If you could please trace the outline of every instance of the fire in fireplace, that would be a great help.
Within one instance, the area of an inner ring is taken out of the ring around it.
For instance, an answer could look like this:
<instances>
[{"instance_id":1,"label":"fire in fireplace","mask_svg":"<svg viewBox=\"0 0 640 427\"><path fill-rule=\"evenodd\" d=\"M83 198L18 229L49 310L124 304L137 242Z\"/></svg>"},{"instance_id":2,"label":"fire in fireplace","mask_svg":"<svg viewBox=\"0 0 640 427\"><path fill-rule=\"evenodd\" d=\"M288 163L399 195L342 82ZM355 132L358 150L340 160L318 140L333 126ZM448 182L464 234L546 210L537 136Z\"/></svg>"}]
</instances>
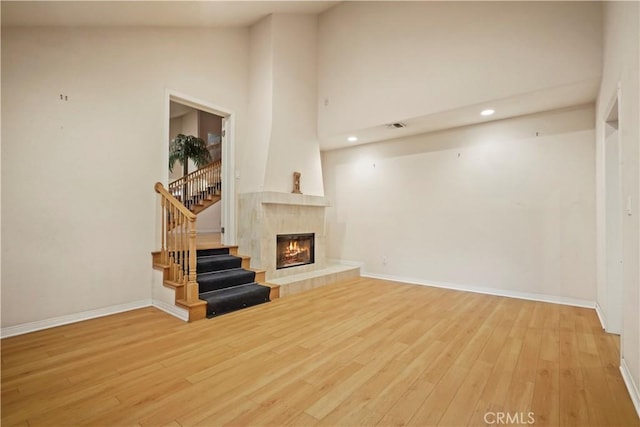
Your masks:
<instances>
[{"instance_id":1,"label":"fire in fireplace","mask_svg":"<svg viewBox=\"0 0 640 427\"><path fill-rule=\"evenodd\" d=\"M277 235L277 247L276 258L277 256L276 268L281 269L315 263L314 243L315 237L314 233L307 234L295 234Z\"/></svg>"}]
</instances>

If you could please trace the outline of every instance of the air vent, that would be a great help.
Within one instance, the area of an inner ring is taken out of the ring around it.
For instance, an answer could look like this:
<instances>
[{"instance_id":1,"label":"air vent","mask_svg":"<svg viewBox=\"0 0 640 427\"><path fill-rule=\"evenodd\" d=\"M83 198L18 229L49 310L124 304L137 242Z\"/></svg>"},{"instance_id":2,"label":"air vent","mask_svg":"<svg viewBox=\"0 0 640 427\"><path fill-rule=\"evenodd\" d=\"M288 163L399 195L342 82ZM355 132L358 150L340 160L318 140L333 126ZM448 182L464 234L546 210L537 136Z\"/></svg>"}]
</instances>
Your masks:
<instances>
[{"instance_id":1,"label":"air vent","mask_svg":"<svg viewBox=\"0 0 640 427\"><path fill-rule=\"evenodd\" d=\"M405 128L407 125L404 123L400 122L397 122L393 123L387 124L387 127L392 128L398 129L401 128Z\"/></svg>"}]
</instances>

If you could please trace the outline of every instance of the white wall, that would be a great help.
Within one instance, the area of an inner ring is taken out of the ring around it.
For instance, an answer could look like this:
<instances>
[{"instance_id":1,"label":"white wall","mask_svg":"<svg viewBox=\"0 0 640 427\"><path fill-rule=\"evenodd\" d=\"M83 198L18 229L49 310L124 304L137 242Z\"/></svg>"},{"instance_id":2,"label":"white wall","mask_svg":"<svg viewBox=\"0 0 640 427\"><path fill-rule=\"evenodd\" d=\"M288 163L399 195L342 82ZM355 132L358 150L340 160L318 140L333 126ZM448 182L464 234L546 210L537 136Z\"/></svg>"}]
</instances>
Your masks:
<instances>
[{"instance_id":1,"label":"white wall","mask_svg":"<svg viewBox=\"0 0 640 427\"><path fill-rule=\"evenodd\" d=\"M194 109L181 116L169 120L169 141L173 140L178 134L198 136L198 111ZM183 175L183 164L177 160L173 167L173 171L169 171L169 182L173 181L182 177ZM192 160L188 159L188 173L195 171L197 168Z\"/></svg>"},{"instance_id":2,"label":"white wall","mask_svg":"<svg viewBox=\"0 0 640 427\"><path fill-rule=\"evenodd\" d=\"M317 98L316 53L317 17L310 15L290 15L276 14L265 18L251 28L251 65L249 110L251 126L248 141L239 155L251 167L240 171L239 193L266 191L292 192L292 173L297 171L302 173L301 187L304 194L323 195L323 187L319 145L317 137L317 117L316 102Z\"/></svg>"},{"instance_id":3,"label":"white wall","mask_svg":"<svg viewBox=\"0 0 640 427\"><path fill-rule=\"evenodd\" d=\"M169 124L169 141L173 140L178 134L182 133L182 117L176 117L170 119ZM169 171L169 182L179 179L182 175L182 170L180 162L175 162L174 166L172 171Z\"/></svg>"},{"instance_id":4,"label":"white wall","mask_svg":"<svg viewBox=\"0 0 640 427\"><path fill-rule=\"evenodd\" d=\"M197 215L196 228L196 232L213 232L217 233L221 232L221 203L219 202L203 210Z\"/></svg>"},{"instance_id":5,"label":"white wall","mask_svg":"<svg viewBox=\"0 0 640 427\"><path fill-rule=\"evenodd\" d=\"M248 31L244 29L206 30L202 29L12 28L2 27L2 231L2 327L26 323L150 298L153 278L150 252L156 249L156 195L153 188L155 181L167 181L166 92L167 88L228 108L236 113L236 141L241 144L246 134L246 110L248 71ZM68 96L68 101L59 100L60 92Z\"/></svg>"},{"instance_id":6,"label":"white wall","mask_svg":"<svg viewBox=\"0 0 640 427\"><path fill-rule=\"evenodd\" d=\"M265 179L264 190L269 191L291 192L293 186L292 175L295 171L301 172L301 189L304 194L317 195L324 195L319 144L317 137L317 82L316 51L317 17L310 15L274 15L272 19L273 33L273 83L272 130Z\"/></svg>"},{"instance_id":7,"label":"white wall","mask_svg":"<svg viewBox=\"0 0 640 427\"><path fill-rule=\"evenodd\" d=\"M237 147L237 154L240 164L247 165L236 170L239 179L237 185L237 193L255 192L263 190L272 124L273 82L273 62L272 17L268 16L250 28L250 45L248 116L249 124L246 143Z\"/></svg>"},{"instance_id":8,"label":"white wall","mask_svg":"<svg viewBox=\"0 0 640 427\"><path fill-rule=\"evenodd\" d=\"M594 111L592 106L551 112L322 153L326 193L334 207L328 209L327 258L364 262L363 273L400 277L420 282L430 281L592 301L596 298L595 270Z\"/></svg>"},{"instance_id":9,"label":"white wall","mask_svg":"<svg viewBox=\"0 0 640 427\"><path fill-rule=\"evenodd\" d=\"M622 221L623 289L624 294L623 323L621 342L621 354L633 380L636 388L640 387L640 278L639 270L640 260L639 240L640 236L639 218L640 180L640 151L639 146L640 136L639 81L640 69L639 64L640 8L638 2L606 2L604 8L604 62L602 82L597 104L596 124L597 146L598 234L598 284L600 296L606 294L606 271L605 266L606 254L604 248L605 203L604 182L604 129L603 125L611 100L616 94L618 82L620 84L619 115L619 133L621 148L621 172L623 209L627 207L627 198L631 197L631 215L624 213ZM640 405L640 396L636 396L637 402ZM640 406L636 407L640 413Z\"/></svg>"},{"instance_id":10,"label":"white wall","mask_svg":"<svg viewBox=\"0 0 640 427\"><path fill-rule=\"evenodd\" d=\"M198 125L198 114L197 110L193 110L182 117L182 134L189 135L198 136L199 132ZM188 169L187 169L189 173L195 171L197 168L192 160L188 160Z\"/></svg>"},{"instance_id":11,"label":"white wall","mask_svg":"<svg viewBox=\"0 0 640 427\"><path fill-rule=\"evenodd\" d=\"M556 87L574 85L591 81L595 84L600 81L601 59L601 5L597 2L344 2L321 15L319 22L319 91L318 106L319 134L321 138L484 102Z\"/></svg>"}]
</instances>

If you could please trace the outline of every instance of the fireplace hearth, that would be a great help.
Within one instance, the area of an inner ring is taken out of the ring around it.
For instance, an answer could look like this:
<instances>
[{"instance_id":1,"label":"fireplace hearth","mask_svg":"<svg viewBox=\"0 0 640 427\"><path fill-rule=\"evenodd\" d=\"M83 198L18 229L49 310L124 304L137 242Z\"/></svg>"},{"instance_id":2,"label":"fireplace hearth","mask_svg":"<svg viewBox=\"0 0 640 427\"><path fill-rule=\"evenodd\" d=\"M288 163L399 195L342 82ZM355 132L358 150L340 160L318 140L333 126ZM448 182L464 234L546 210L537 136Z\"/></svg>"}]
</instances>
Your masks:
<instances>
[{"instance_id":1,"label":"fireplace hearth","mask_svg":"<svg viewBox=\"0 0 640 427\"><path fill-rule=\"evenodd\" d=\"M315 241L315 233L307 233L305 234L291 234L277 235L276 265L276 269L281 269L311 264L315 263L315 255L314 251Z\"/></svg>"}]
</instances>

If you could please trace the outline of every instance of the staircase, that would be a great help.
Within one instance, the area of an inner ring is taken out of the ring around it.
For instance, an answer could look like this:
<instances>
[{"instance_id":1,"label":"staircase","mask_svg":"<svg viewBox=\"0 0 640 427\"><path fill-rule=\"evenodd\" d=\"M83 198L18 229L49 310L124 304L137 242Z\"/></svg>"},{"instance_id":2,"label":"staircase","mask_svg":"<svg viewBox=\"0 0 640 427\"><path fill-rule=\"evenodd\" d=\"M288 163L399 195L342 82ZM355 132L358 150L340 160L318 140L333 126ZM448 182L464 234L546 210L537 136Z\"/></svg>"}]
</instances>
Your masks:
<instances>
[{"instance_id":1,"label":"staircase","mask_svg":"<svg viewBox=\"0 0 640 427\"><path fill-rule=\"evenodd\" d=\"M174 181L169 184L169 192L188 209L195 214L197 214L221 200L221 161L218 160Z\"/></svg>"},{"instance_id":2,"label":"staircase","mask_svg":"<svg viewBox=\"0 0 640 427\"><path fill-rule=\"evenodd\" d=\"M256 283L256 272L242 268L243 258L229 254L229 248L220 248L197 250L197 276L199 288L199 298L207 303L206 316L211 317L270 301L270 287ZM262 281L264 275L262 271Z\"/></svg>"},{"instance_id":3,"label":"staircase","mask_svg":"<svg viewBox=\"0 0 640 427\"><path fill-rule=\"evenodd\" d=\"M175 304L187 310L189 314L189 321L215 316L266 302L279 297L279 285L265 285L264 271L256 271L249 268L249 258L238 256L236 246L226 246L214 245L207 247L197 247L196 214L219 201L221 197L220 161L213 163L171 183L168 190L159 182L153 187L160 196L160 201L162 224L161 237L161 250L152 253L154 268L163 271L163 285L175 290Z\"/></svg>"}]
</instances>

